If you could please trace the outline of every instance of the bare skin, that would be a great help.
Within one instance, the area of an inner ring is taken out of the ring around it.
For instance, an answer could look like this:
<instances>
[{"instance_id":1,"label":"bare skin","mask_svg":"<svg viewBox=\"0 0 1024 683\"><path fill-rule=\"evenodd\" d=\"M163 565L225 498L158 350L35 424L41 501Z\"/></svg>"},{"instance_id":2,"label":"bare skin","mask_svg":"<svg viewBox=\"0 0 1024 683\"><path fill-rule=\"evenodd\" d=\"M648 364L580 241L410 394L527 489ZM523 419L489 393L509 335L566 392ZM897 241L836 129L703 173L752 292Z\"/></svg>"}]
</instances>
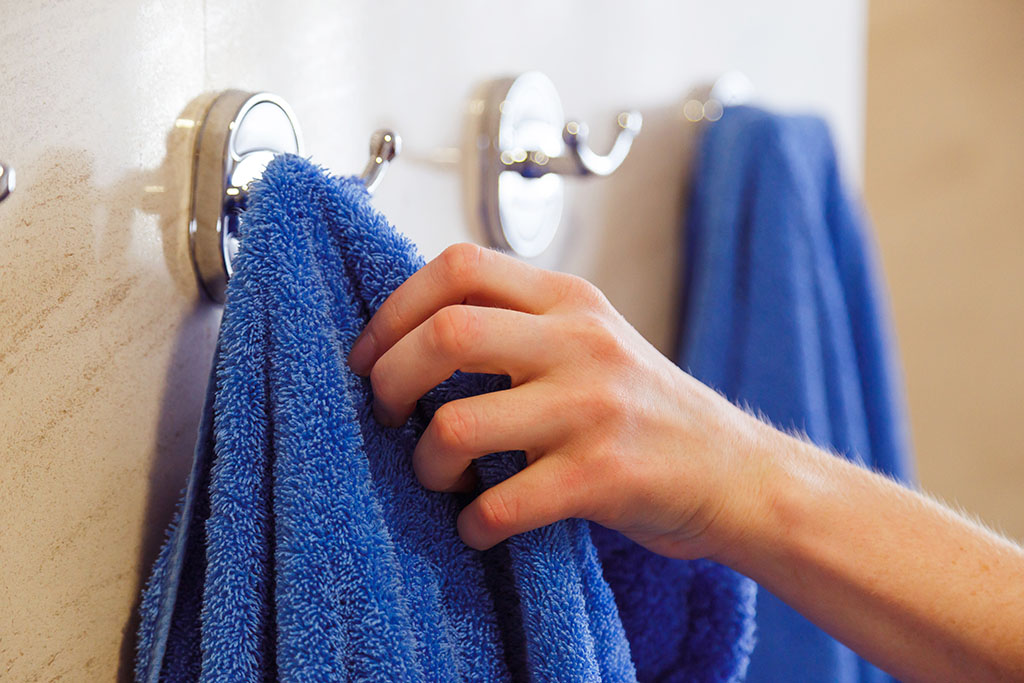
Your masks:
<instances>
[{"instance_id":1,"label":"bare skin","mask_svg":"<svg viewBox=\"0 0 1024 683\"><path fill-rule=\"evenodd\" d=\"M1024 550L932 500L776 430L739 409L668 361L621 317L598 290L581 278L540 270L512 258L470 245L455 245L414 275L385 302L351 350L349 366L372 380L377 418L388 426L402 424L423 394L457 370L506 374L513 380L510 390L454 401L439 409L414 451L413 466L423 486L436 491L469 490L473 483L471 460L489 452L525 450L528 464L523 471L478 495L458 517L459 534L468 545L483 550L513 535L569 517L585 518L619 531L657 553L676 558L709 557L750 576L864 657L904 680L1024 680Z\"/></svg>"}]
</instances>

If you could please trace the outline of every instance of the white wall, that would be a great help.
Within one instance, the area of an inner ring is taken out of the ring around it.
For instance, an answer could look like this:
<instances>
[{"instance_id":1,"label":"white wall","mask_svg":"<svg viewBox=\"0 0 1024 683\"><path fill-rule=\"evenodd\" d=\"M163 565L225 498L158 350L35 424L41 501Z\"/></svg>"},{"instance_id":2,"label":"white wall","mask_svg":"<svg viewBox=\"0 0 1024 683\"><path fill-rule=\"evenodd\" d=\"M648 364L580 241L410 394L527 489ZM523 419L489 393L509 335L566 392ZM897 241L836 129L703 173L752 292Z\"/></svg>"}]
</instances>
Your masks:
<instances>
[{"instance_id":1,"label":"white wall","mask_svg":"<svg viewBox=\"0 0 1024 683\"><path fill-rule=\"evenodd\" d=\"M679 115L684 94L730 68L742 69L752 78L763 101L780 107L818 110L832 122L853 175L861 166L864 0L757 2L551 2L483 3L451 0L433 3L114 0L90 4L42 0L5 4L0 21L0 158L17 166L20 187L0 208L0 608L0 671L11 680L107 680L131 655L134 604L188 467L219 311L200 299L185 247L192 128L174 122L194 118L215 91L231 87L269 90L284 96L298 113L312 157L342 174L361 170L371 130L389 124L405 137L408 153L389 171L376 202L430 257L452 242L468 239L458 171L422 161L434 149L458 144L467 96L479 81L536 68L547 72L559 87L567 112L592 122L596 147L608 140L613 114L626 106L644 111L646 127L629 161L610 179L572 182L563 234L542 263L583 274L602 286L633 323L664 350L671 336L679 217L694 128Z\"/></svg>"}]
</instances>

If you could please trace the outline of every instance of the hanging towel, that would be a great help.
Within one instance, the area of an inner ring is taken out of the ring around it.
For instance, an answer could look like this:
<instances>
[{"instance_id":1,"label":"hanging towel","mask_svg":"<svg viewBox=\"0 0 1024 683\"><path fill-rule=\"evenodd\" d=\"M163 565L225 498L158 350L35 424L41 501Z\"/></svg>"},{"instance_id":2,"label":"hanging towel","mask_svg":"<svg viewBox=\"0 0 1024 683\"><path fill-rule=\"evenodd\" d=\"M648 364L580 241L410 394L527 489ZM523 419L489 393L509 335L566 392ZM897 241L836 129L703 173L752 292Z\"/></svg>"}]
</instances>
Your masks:
<instances>
[{"instance_id":1,"label":"hanging towel","mask_svg":"<svg viewBox=\"0 0 1024 683\"><path fill-rule=\"evenodd\" d=\"M750 107L734 107L705 130L700 146L689 206L678 361L681 367L734 400L763 414L780 428L803 431L816 443L861 464L906 481L912 476L902 389L888 325L886 305L869 232L858 206L842 185L828 127L818 118L777 116ZM751 660L748 681L880 681L892 679L845 648L762 588L757 596L758 643Z\"/></svg>"},{"instance_id":2,"label":"hanging towel","mask_svg":"<svg viewBox=\"0 0 1024 683\"><path fill-rule=\"evenodd\" d=\"M463 545L456 532L456 517L470 497L425 490L414 477L410 454L435 409L445 401L509 386L504 376L458 374L425 397L408 423L399 429L382 428L371 415L371 385L348 369L346 359L353 339L386 296L423 264L412 244L375 212L359 179L333 178L300 157L282 156L273 161L252 189L241 226L242 246L230 284L191 475L180 507L142 598L136 669L136 681L461 681L635 681L629 644L585 521L567 520L513 538L483 553ZM723 606L711 582L679 585L690 600L669 624L690 624L681 664L707 662L704 647L719 657L714 667L688 669L690 680L728 680L747 660L729 660L732 632L709 632ZM490 455L475 461L482 487L493 485L526 465L522 452Z\"/></svg>"}]
</instances>

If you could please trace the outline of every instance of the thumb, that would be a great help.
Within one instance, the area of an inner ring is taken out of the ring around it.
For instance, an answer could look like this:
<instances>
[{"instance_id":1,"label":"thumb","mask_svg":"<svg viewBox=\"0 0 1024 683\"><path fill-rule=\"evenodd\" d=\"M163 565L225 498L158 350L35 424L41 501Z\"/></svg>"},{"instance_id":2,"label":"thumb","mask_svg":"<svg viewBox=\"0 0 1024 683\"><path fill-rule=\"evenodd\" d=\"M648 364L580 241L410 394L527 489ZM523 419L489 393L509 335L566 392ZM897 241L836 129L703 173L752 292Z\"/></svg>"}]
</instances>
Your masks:
<instances>
[{"instance_id":1,"label":"thumb","mask_svg":"<svg viewBox=\"0 0 1024 683\"><path fill-rule=\"evenodd\" d=\"M485 550L511 536L526 532L576 515L581 488L579 470L564 458L548 453L507 479L484 491L462 510L458 518L457 525L460 536L467 545L478 550Z\"/></svg>"}]
</instances>

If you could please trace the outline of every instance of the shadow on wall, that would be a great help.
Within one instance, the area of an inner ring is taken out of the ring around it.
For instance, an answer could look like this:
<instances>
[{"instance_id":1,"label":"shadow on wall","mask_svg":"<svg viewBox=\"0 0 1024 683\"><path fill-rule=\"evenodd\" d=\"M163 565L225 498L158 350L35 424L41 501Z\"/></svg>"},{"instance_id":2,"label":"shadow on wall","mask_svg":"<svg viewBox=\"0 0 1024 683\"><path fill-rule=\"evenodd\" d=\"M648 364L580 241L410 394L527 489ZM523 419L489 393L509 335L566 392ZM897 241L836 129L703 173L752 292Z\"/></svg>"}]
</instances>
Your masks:
<instances>
[{"instance_id":1,"label":"shadow on wall","mask_svg":"<svg viewBox=\"0 0 1024 683\"><path fill-rule=\"evenodd\" d=\"M10 678L29 679L44 657L48 677L92 678L110 664L107 648L117 646L116 620L123 617L131 594L132 610L122 628L119 679L131 680L137 596L156 554L188 468L221 311L201 300L188 256L186 227L194 130L188 124L210 99L207 95L190 103L168 127L165 158L157 167L98 184L96 156L74 147L48 147L25 162L22 187L3 206L6 220L0 269L4 274L6 324L0 336L0 372L5 394L17 399L0 407L0 421L11 426L0 434L0 449L8 460L4 474L13 485L3 491L11 517L0 544L16 538L9 559L10 585L0 592L1 603L9 590L23 599L4 615L16 629L0 642L0 657ZM77 615L81 630L57 629L68 614ZM145 508L140 528L134 526L143 504Z\"/></svg>"},{"instance_id":2,"label":"shadow on wall","mask_svg":"<svg viewBox=\"0 0 1024 683\"><path fill-rule=\"evenodd\" d=\"M209 375L222 308L209 300L198 286L189 251L187 226L189 208L183 212L174 203L178 198L191 196L193 146L197 131L195 124L217 94L207 93L191 101L179 115L167 138L165 159L159 167L128 178L120 184L124 192L134 197L143 196L141 210L160 216L160 230L166 266L179 293L194 303L176 327L176 336L169 356L160 404L156 441L150 460L146 512L141 525L132 610L123 628L118 681L133 681L138 609L142 591L166 534L166 530L180 499L191 464L197 430ZM151 187L163 187L160 193L146 192Z\"/></svg>"}]
</instances>

